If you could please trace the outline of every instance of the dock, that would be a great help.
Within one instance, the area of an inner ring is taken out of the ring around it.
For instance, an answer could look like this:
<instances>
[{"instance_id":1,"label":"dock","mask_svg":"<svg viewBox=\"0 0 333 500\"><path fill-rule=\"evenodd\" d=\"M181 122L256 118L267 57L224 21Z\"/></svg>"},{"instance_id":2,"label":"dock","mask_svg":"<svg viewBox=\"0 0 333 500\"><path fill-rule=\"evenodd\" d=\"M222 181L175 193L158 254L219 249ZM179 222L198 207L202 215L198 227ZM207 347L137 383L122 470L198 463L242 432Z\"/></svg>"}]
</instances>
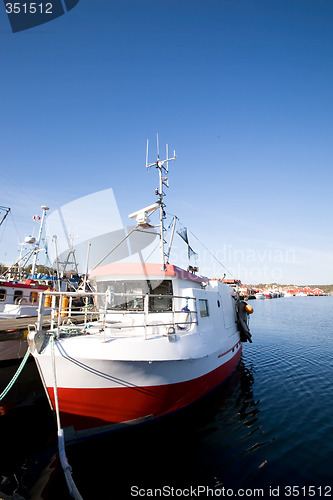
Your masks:
<instances>
[{"instance_id":1,"label":"dock","mask_svg":"<svg viewBox=\"0 0 333 500\"><path fill-rule=\"evenodd\" d=\"M16 333L17 338L21 338L28 329L29 325L35 325L37 319L36 315L27 317L4 319L0 319L0 340L5 340L9 338L8 335L10 332L10 338L13 339ZM85 315L83 314L73 316L61 318L64 320L70 319L73 324L84 323ZM49 327L51 322L51 315L47 315L43 317L43 328ZM97 319L97 313L89 313L90 320Z\"/></svg>"}]
</instances>

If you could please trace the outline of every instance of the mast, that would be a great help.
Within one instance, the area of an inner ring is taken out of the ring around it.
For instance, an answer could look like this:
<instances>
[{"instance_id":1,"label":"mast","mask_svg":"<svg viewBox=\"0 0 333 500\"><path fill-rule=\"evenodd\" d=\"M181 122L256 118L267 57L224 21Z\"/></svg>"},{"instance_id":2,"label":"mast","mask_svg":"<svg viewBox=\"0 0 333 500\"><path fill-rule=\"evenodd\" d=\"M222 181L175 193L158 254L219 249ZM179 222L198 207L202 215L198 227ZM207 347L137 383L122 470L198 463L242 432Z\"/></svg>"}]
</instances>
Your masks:
<instances>
[{"instance_id":1,"label":"mast","mask_svg":"<svg viewBox=\"0 0 333 500\"><path fill-rule=\"evenodd\" d=\"M43 212L40 225L38 237L36 243L35 242L34 256L31 273L31 274L33 280L35 272L37 261L37 256L39 251L39 247L42 233L46 213L49 209L49 207L45 206L41 206Z\"/></svg>"},{"instance_id":2,"label":"mast","mask_svg":"<svg viewBox=\"0 0 333 500\"><path fill-rule=\"evenodd\" d=\"M166 254L166 264L170 263L169 262L170 253L173 240L175 229L177 218L174 214L173 218L171 234L169 243L168 250Z\"/></svg>"},{"instance_id":3,"label":"mast","mask_svg":"<svg viewBox=\"0 0 333 500\"><path fill-rule=\"evenodd\" d=\"M157 157L157 161L148 165L148 139L147 142L146 165L147 171L152 167L156 167L159 172L159 187L155 189L155 194L158 195L159 214L160 220L159 226L160 230L160 255L161 271L166 269L165 265L167 256L164 251L164 245L166 242L164 238L165 227L164 226L164 221L166 217L165 211L165 207L164 198L165 194L163 190L165 186L167 189L169 186L167 175L168 171L168 162L177 158L174 150L174 156L168 159L168 145L166 145L166 160L160 160L159 155L158 134L157 137L157 148L158 152Z\"/></svg>"}]
</instances>

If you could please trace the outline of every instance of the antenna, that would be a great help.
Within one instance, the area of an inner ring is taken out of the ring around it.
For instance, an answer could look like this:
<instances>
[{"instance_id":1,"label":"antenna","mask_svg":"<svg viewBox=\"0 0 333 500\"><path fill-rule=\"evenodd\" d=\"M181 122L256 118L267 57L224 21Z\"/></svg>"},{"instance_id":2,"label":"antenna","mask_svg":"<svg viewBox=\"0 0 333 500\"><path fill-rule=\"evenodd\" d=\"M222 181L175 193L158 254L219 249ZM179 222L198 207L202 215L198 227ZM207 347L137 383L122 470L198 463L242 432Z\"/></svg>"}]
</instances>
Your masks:
<instances>
[{"instance_id":1,"label":"antenna","mask_svg":"<svg viewBox=\"0 0 333 500\"><path fill-rule=\"evenodd\" d=\"M146 169L150 168L148 166L148 152L149 140L147 139L146 155Z\"/></svg>"},{"instance_id":2,"label":"antenna","mask_svg":"<svg viewBox=\"0 0 333 500\"><path fill-rule=\"evenodd\" d=\"M164 249L164 245L166 242L164 238L164 234L165 230L164 225L164 221L166 217L165 210L165 204L163 200L165 195L163 188L169 187L168 179L166 175L168 172L168 162L176 159L175 150L174 152L174 156L171 158L168 157L168 145L166 145L166 160L160 160L159 155L159 148L158 133L157 136L157 159L154 163L148 164L148 141L147 141L146 164L147 169L154 167L158 168L159 172L159 187L156 191L156 195L158 195L157 203L159 207L160 217L160 254L161 270L165 270L165 262L168 261L168 254L165 254Z\"/></svg>"},{"instance_id":3,"label":"antenna","mask_svg":"<svg viewBox=\"0 0 333 500\"><path fill-rule=\"evenodd\" d=\"M166 158L168 158L168 144L166 144ZM167 159L166 166L166 173L168 173L168 161Z\"/></svg>"}]
</instances>

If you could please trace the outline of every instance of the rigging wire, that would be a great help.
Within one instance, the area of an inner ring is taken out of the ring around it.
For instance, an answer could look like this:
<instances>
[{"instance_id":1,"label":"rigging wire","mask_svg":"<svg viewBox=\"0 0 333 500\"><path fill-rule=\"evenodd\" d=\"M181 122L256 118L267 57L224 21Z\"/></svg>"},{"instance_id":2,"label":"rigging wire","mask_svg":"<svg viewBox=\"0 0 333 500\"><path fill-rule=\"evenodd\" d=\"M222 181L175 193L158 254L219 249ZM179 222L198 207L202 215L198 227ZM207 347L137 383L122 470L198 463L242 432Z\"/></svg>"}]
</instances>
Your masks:
<instances>
[{"instance_id":1,"label":"rigging wire","mask_svg":"<svg viewBox=\"0 0 333 500\"><path fill-rule=\"evenodd\" d=\"M112 253L132 234L136 229L137 231L137 227L134 227L122 240L105 255L94 267L93 269L95 269Z\"/></svg>"},{"instance_id":2,"label":"rigging wire","mask_svg":"<svg viewBox=\"0 0 333 500\"><path fill-rule=\"evenodd\" d=\"M21 237L20 235L13 216L12 209L9 214L9 218L10 218L13 224L17 234L19 240L21 241Z\"/></svg>"},{"instance_id":3,"label":"rigging wire","mask_svg":"<svg viewBox=\"0 0 333 500\"><path fill-rule=\"evenodd\" d=\"M233 275L220 261L206 245L200 241L198 237L189 229L189 231L192 235L208 252L214 259L231 277L235 279L235 278ZM185 228L185 226L181 220L176 216L175 215L168 212L168 215L171 215L172 217L176 217L176 218L180 224L182 224ZM170 224L169 228L171 226L171 222Z\"/></svg>"},{"instance_id":4,"label":"rigging wire","mask_svg":"<svg viewBox=\"0 0 333 500\"><path fill-rule=\"evenodd\" d=\"M18 259L9 267L4 270L0 275L1 277L5 275L5 274L9 272L17 265L21 262L23 262L23 266L26 266L32 256L33 250L29 250L24 256ZM25 261L23 260L26 259Z\"/></svg>"},{"instance_id":5,"label":"rigging wire","mask_svg":"<svg viewBox=\"0 0 333 500\"><path fill-rule=\"evenodd\" d=\"M210 254L217 262L220 265L234 278L235 278L231 272L225 267L213 253L214 252L211 252L209 248L204 245L194 233L190 230L189 231L195 238Z\"/></svg>"}]
</instances>

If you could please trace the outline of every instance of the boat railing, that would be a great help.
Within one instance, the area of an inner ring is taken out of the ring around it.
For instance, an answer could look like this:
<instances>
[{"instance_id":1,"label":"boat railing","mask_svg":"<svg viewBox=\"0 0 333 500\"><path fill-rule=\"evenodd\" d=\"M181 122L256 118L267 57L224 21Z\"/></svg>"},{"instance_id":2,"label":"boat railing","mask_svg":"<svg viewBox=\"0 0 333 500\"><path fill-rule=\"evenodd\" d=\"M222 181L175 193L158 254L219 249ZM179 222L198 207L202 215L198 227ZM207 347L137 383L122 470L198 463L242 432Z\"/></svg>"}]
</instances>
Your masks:
<instances>
[{"instance_id":1,"label":"boat railing","mask_svg":"<svg viewBox=\"0 0 333 500\"><path fill-rule=\"evenodd\" d=\"M108 290L104 292L88 292L80 291L70 292L46 291L41 293L36 328L40 332L46 325L53 331L57 331L57 335L72 328L77 332L78 328L75 323L84 323L83 330L90 322L97 321L103 331L108 327L113 327L119 330L127 328L144 328L145 338L149 332L149 328L167 327L171 330L188 330L192 324L197 324L197 310L195 297L161 294L115 293ZM151 302L153 298L170 301L168 306L159 308ZM122 303L123 308L114 306L116 298L125 299ZM130 315L135 315L136 319L129 324L125 319ZM134 300L140 301L141 306L133 307ZM45 316L45 307L52 312ZM99 307L96 303L99 299Z\"/></svg>"}]
</instances>

